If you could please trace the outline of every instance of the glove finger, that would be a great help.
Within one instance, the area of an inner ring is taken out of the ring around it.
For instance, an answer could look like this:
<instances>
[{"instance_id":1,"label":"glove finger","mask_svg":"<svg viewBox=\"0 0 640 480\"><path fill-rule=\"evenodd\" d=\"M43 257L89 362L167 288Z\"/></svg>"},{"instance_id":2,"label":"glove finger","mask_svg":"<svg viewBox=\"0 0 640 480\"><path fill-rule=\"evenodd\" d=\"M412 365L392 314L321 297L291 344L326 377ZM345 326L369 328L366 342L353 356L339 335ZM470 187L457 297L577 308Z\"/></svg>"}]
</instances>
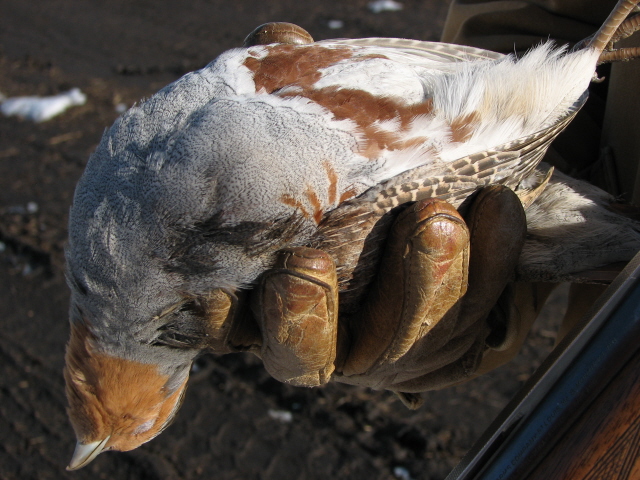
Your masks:
<instances>
[{"instance_id":1,"label":"glove finger","mask_svg":"<svg viewBox=\"0 0 640 480\"><path fill-rule=\"evenodd\" d=\"M337 277L334 263L330 256L322 251L303 247L282 250L274 267L266 273L260 284L256 316L259 320L262 332L262 346L260 355L268 372L277 380L299 386L317 386L326 383L333 372L336 353L337 329Z\"/></svg>"},{"instance_id":2,"label":"glove finger","mask_svg":"<svg viewBox=\"0 0 640 480\"><path fill-rule=\"evenodd\" d=\"M421 376L418 376L407 381L395 383L389 389L398 393L415 393L438 389L464 382L473 376L479 365L485 348L484 342L480 340L476 340L466 352L465 354L455 361L441 368Z\"/></svg>"},{"instance_id":3,"label":"glove finger","mask_svg":"<svg viewBox=\"0 0 640 480\"><path fill-rule=\"evenodd\" d=\"M456 332L461 332L477 321L486 318L498 300L509 281L513 279L515 270L526 236L526 217L520 200L509 188L499 185L494 185L482 189L477 195L465 217L470 232L471 244L471 256L469 264L469 287L463 301ZM513 327L506 323L499 322L491 326L491 348L507 348L512 339Z\"/></svg>"},{"instance_id":4,"label":"glove finger","mask_svg":"<svg viewBox=\"0 0 640 480\"><path fill-rule=\"evenodd\" d=\"M415 204L400 214L391 230L378 274L359 316L353 317L349 327L351 347L340 373L346 376L363 375L381 365L393 363L404 355L418 339L428 334L466 291L469 239L467 227L457 211L448 203L437 199L429 199ZM447 339L451 331L440 326L440 333Z\"/></svg>"},{"instance_id":5,"label":"glove finger","mask_svg":"<svg viewBox=\"0 0 640 480\"><path fill-rule=\"evenodd\" d=\"M257 354L259 352L262 342L262 335L258 325L254 317L250 311L249 298L249 292L238 290L233 294L233 307L230 314L231 324L227 338L226 343L232 352L250 351Z\"/></svg>"},{"instance_id":6,"label":"glove finger","mask_svg":"<svg viewBox=\"0 0 640 480\"><path fill-rule=\"evenodd\" d=\"M509 336L509 341L504 343L504 348L491 348L486 350L481 364L474 376L480 376L506 363L515 357L519 352L527 337L532 325L538 316L549 295L557 285L549 283L525 283L517 282L509 285L503 293L497 306L490 314L490 318L497 316L502 317L502 322L508 326Z\"/></svg>"},{"instance_id":7,"label":"glove finger","mask_svg":"<svg viewBox=\"0 0 640 480\"><path fill-rule=\"evenodd\" d=\"M486 327L478 322L458 336L450 339L437 349L430 348L430 334L417 341L405 356L398 360L395 364L381 367L380 373L385 372L385 376L380 379L376 387L389 389L398 393L419 392L442 388L459 383L473 374L480 363L485 343Z\"/></svg>"},{"instance_id":8,"label":"glove finger","mask_svg":"<svg viewBox=\"0 0 640 480\"><path fill-rule=\"evenodd\" d=\"M460 359L471 347L478 337L478 329L473 326L468 331L461 335L454 338L451 338L438 349L425 349L425 342L417 341L410 351L395 364L399 372L395 376L387 385L393 384L421 376L433 372L446 366Z\"/></svg>"},{"instance_id":9,"label":"glove finger","mask_svg":"<svg viewBox=\"0 0 640 480\"><path fill-rule=\"evenodd\" d=\"M176 324L165 324L162 342L181 348L187 345L205 350L211 353L222 354L251 350L256 350L261 345L261 335L257 325L247 310L246 294L241 291L234 291L224 288L218 288L201 297L196 298L183 304L180 308L192 311L194 315L187 317L190 319Z\"/></svg>"},{"instance_id":10,"label":"glove finger","mask_svg":"<svg viewBox=\"0 0 640 480\"><path fill-rule=\"evenodd\" d=\"M232 328L238 303L237 297L232 293L224 289L215 289L206 297L206 306L204 310L206 314L207 348L211 352L219 354L228 353L232 351L229 347L227 342L229 332Z\"/></svg>"}]
</instances>

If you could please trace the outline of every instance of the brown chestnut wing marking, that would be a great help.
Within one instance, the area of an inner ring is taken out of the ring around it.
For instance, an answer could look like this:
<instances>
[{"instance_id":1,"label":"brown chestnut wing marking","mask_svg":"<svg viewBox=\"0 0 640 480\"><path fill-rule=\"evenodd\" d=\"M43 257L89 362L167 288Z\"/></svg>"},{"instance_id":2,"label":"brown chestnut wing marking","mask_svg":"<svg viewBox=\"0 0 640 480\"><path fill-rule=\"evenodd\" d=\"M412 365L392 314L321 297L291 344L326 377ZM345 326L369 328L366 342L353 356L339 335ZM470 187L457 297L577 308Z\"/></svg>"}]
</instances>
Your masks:
<instances>
[{"instance_id":1,"label":"brown chestnut wing marking","mask_svg":"<svg viewBox=\"0 0 640 480\"><path fill-rule=\"evenodd\" d=\"M432 165L427 165L405 172L359 196L343 203L337 208L326 214L309 245L328 252L336 261L340 290L340 307L343 312L357 309L376 271L381 247L398 210L407 202L436 197L447 200L455 206L460 204L479 187L493 183L501 183L515 189L521 180L531 174L542 158L552 140L566 127L582 104L582 98L566 117L552 126L532 135L515 140L490 151L480 152L454 161L435 172Z\"/></svg>"},{"instance_id":2,"label":"brown chestnut wing marking","mask_svg":"<svg viewBox=\"0 0 640 480\"><path fill-rule=\"evenodd\" d=\"M405 133L417 117L431 114L433 110L433 103L431 99L426 99L422 102L414 104L407 104L395 97L379 97L363 90L332 86L316 89L309 87L283 93L282 97L304 97L322 106L331 112L336 120L350 120L355 123L365 140L361 145L358 153L370 159L378 158L384 150L400 150L424 143L428 139L423 136L407 138ZM376 122L393 121L399 121L399 128L395 131L384 130L377 126Z\"/></svg>"},{"instance_id":3,"label":"brown chestnut wing marking","mask_svg":"<svg viewBox=\"0 0 640 480\"><path fill-rule=\"evenodd\" d=\"M283 204L293 207L295 209L299 210L300 214L305 218L309 218L310 214L309 213L301 202L292 196L287 194L283 194L280 199Z\"/></svg>"},{"instance_id":4,"label":"brown chestnut wing marking","mask_svg":"<svg viewBox=\"0 0 640 480\"><path fill-rule=\"evenodd\" d=\"M332 87L313 88L322 75L321 70L345 60L354 62L377 58L387 58L380 54L364 55L357 55L351 47L343 46L328 47L314 44L301 46L287 45L276 45L267 47L268 53L262 58L248 57L243 64L253 72L256 90L279 95L283 97L302 97L310 100L330 111L336 120L350 120L355 122L365 141L361 144L359 153L368 158L378 158L383 150L395 150L408 148L425 143L426 137L407 137L404 133L417 116L430 114L433 110L431 98L416 104L407 104L400 99L389 97L379 97L360 89ZM399 131L393 132L374 126L374 122L396 120L399 124ZM295 87L279 93L284 87Z\"/></svg>"},{"instance_id":5,"label":"brown chestnut wing marking","mask_svg":"<svg viewBox=\"0 0 640 480\"><path fill-rule=\"evenodd\" d=\"M427 178L421 180L420 171L421 167L399 175L400 179L392 179L386 182L375 201L374 209L379 210L381 214L407 201L418 201L426 198L437 197L448 201L456 205L460 203L477 187L499 183L515 189L522 179L531 174L542 159L552 141L571 122L586 99L586 94L562 120L553 125L531 135L520 138L497 147L493 150L476 153L459 159L447 165L441 175L431 175Z\"/></svg>"},{"instance_id":6,"label":"brown chestnut wing marking","mask_svg":"<svg viewBox=\"0 0 640 480\"><path fill-rule=\"evenodd\" d=\"M267 93L272 93L285 87L290 86L310 87L318 81L322 75L321 70L343 60L353 58L353 49L346 46L341 46L330 48L313 44L309 45L297 45L279 44L266 47L268 53L260 59L250 56L244 61L244 65L253 72L253 78L257 92L263 90Z\"/></svg>"},{"instance_id":7,"label":"brown chestnut wing marking","mask_svg":"<svg viewBox=\"0 0 640 480\"><path fill-rule=\"evenodd\" d=\"M480 114L474 111L468 114L459 116L452 121L450 126L451 128L451 140L454 142L466 142L480 125Z\"/></svg>"},{"instance_id":8,"label":"brown chestnut wing marking","mask_svg":"<svg viewBox=\"0 0 640 480\"><path fill-rule=\"evenodd\" d=\"M338 176L333 167L329 161L323 161L322 163L327 175L329 181L328 192L328 201L330 205L334 205L337 199Z\"/></svg>"},{"instance_id":9,"label":"brown chestnut wing marking","mask_svg":"<svg viewBox=\"0 0 640 480\"><path fill-rule=\"evenodd\" d=\"M313 217L316 224L319 224L322 219L324 213L322 208L322 204L317 194L311 185L308 185L305 191L305 195L310 204L313 208Z\"/></svg>"}]
</instances>

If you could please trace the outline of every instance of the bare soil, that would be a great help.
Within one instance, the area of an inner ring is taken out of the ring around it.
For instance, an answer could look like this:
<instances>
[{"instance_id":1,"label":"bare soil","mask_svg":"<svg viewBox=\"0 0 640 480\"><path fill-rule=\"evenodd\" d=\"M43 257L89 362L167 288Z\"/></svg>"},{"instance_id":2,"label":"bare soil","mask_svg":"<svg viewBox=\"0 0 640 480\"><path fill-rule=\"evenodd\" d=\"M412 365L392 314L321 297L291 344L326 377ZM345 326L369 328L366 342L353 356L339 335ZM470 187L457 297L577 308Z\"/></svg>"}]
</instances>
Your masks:
<instances>
[{"instance_id":1,"label":"bare soil","mask_svg":"<svg viewBox=\"0 0 640 480\"><path fill-rule=\"evenodd\" d=\"M224 1L113 0L101 2L74 0L0 0L0 92L7 96L55 94L77 86L89 96L86 104L42 124L0 116L0 387L0 479L280 479L388 479L392 478L443 479L551 349L555 317L549 314L537 325L519 358L488 376L454 388L427 394L424 407L410 412L391 394L335 384L320 389L302 389L280 384L268 376L257 359L248 355L201 358L192 376L186 400L173 425L157 439L132 452L104 454L80 472L64 471L76 441L66 417L62 372L64 347L68 336L67 311L68 294L63 272L67 214L77 180L104 130L117 118L116 104L130 105L187 72L202 67L224 50L238 45L255 26L268 21L289 21L305 27L316 38L384 36L437 40L446 15L447 1L405 0L403 11L374 14L367 9L367 0L304 2L289 0L266 1L250 0ZM327 22L342 19L345 27L331 31ZM289 412L290 421L277 413Z\"/></svg>"}]
</instances>

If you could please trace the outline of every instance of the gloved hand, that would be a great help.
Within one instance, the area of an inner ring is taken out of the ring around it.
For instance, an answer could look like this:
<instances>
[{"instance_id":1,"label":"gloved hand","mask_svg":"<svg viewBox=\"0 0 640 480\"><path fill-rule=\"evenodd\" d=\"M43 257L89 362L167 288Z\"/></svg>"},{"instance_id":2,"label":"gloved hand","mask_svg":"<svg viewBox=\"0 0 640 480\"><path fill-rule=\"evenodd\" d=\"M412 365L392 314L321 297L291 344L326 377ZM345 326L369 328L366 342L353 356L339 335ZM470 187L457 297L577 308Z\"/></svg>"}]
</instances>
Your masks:
<instances>
[{"instance_id":1,"label":"gloved hand","mask_svg":"<svg viewBox=\"0 0 640 480\"><path fill-rule=\"evenodd\" d=\"M217 332L211 332L209 349L218 353L248 349L261 357L268 372L278 380L299 386L318 386L330 380L396 391L408 406L417 406L420 398L412 393L453 385L469 378L478 370L486 351L508 349L515 337L514 315L507 315L496 304L513 274L526 235L526 220L520 200L510 189L492 185L481 190L462 207L463 217L445 201L431 199L413 204L400 213L392 228L377 275L360 310L351 316L340 315L335 264L325 252L305 247L290 248L282 251L275 266L265 274L249 298L230 300L233 296L221 291L212 294L217 306L209 305L210 317L225 318ZM240 303L251 303L252 316Z\"/></svg>"}]
</instances>

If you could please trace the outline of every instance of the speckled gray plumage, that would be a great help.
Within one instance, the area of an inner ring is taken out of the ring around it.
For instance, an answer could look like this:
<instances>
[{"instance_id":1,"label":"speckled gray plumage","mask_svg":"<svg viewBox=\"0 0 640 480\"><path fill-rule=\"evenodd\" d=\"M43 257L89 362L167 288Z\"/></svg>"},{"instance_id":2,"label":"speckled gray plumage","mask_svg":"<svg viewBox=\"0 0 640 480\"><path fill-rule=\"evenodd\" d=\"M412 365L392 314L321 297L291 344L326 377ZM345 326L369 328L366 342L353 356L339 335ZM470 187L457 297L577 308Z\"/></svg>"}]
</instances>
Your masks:
<instances>
[{"instance_id":1,"label":"speckled gray plumage","mask_svg":"<svg viewBox=\"0 0 640 480\"><path fill-rule=\"evenodd\" d=\"M425 185L447 185L462 198L477 185L511 177L513 183L532 170L558 129L555 119L574 111L589 76L569 86L562 106L540 105L541 111L524 121L510 120L477 95L488 95L499 103L512 101L508 95L488 84L485 94L482 84L495 62L507 82L513 69L564 63L563 56L546 45L521 62L481 50L408 41L370 40L371 47L347 41L319 43L322 47L357 57L353 63L339 62L324 70L318 84L355 81L358 87L377 92L379 81L393 86L394 79L401 79L391 97L407 92L408 99L433 98L433 120L419 115L406 127L393 122L379 123L379 128L394 135L425 136L427 143L403 150L384 149L373 159L360 153L368 140L353 120L335 118L324 107L302 96L281 96L256 90L251 71L245 67L248 58L269 56L269 47L230 50L202 70L187 75L125 113L105 134L78 185L71 211L67 255L72 303L89 324L108 351L141 361L163 353L136 352L137 345L151 345L159 335L157 317L168 307L220 287L233 288L250 285L272 262L274 253L283 246L308 244L317 230L317 220L303 213L314 209L327 217L338 206L340 194L365 195L360 202L380 211L381 195L408 179L421 182L417 191L425 193ZM446 125L465 115L466 107L441 90L459 78L461 92L480 108L478 128L491 138L504 138L504 147L488 154L460 155L466 151L482 151L482 137L472 135L466 144L453 142ZM485 178L473 166L479 155L488 158ZM460 186L438 177L462 172ZM392 194L395 203L413 199ZM496 124L482 126L483 115ZM369 71L376 82L364 82ZM517 102L506 109L525 108ZM553 82L555 73L543 81ZM526 145L535 145L524 155ZM127 336L120 331L126 323Z\"/></svg>"}]
</instances>

